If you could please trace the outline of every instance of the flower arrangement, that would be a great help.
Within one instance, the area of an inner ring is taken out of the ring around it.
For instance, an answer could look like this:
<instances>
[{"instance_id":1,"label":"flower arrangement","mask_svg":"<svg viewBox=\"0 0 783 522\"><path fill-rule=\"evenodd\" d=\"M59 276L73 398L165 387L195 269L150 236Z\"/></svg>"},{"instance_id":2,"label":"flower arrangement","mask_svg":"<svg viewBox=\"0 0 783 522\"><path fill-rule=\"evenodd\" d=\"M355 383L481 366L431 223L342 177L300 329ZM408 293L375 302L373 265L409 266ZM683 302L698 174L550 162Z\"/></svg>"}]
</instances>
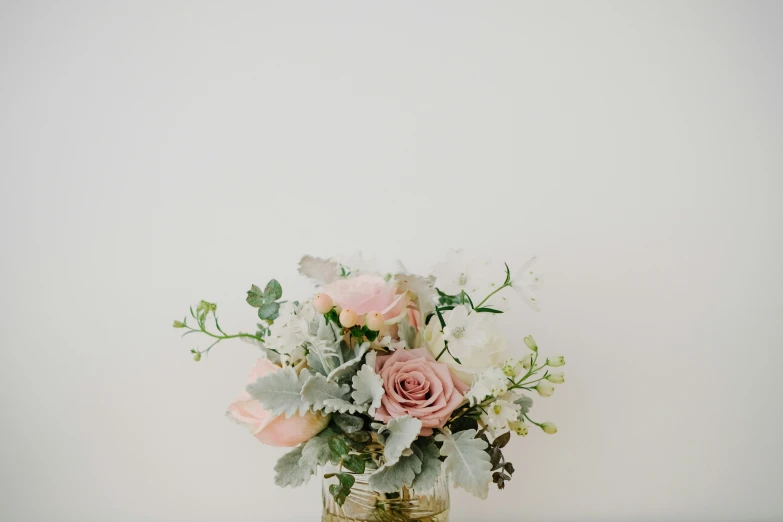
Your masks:
<instances>
[{"instance_id":1,"label":"flower arrangement","mask_svg":"<svg viewBox=\"0 0 783 522\"><path fill-rule=\"evenodd\" d=\"M251 370L248 384L228 409L227 415L250 430L263 444L292 447L275 465L277 485L294 487L304 484L322 467L331 464L335 472L326 474L334 483L327 489L339 507L349 498L357 475L367 475L370 491L391 495L407 490L426 491L445 473L453 485L485 499L491 482L502 490L515 471L502 453L513 432L520 436L528 435L528 426L536 426L549 435L557 431L555 424L531 420L532 393L548 398L564 379L563 373L549 371L564 364L564 357L542 358L533 336L520 337L519 353L514 358L494 322L513 302L511 289L530 307L538 309L534 293L538 282L531 259L512 275L508 266L469 260L456 250L426 278L405 272L383 275L345 266L333 260L305 256L300 263L300 272L315 281L319 292L306 301L282 301L282 287L274 278L262 289L254 284L247 293L247 303L256 309L260 322L255 333L226 334L219 324L215 304L203 301L189 313L195 322L174 321L174 327L211 337L212 344L204 350L190 350L197 362L222 340L238 338L255 344L264 355Z\"/></svg>"}]
</instances>

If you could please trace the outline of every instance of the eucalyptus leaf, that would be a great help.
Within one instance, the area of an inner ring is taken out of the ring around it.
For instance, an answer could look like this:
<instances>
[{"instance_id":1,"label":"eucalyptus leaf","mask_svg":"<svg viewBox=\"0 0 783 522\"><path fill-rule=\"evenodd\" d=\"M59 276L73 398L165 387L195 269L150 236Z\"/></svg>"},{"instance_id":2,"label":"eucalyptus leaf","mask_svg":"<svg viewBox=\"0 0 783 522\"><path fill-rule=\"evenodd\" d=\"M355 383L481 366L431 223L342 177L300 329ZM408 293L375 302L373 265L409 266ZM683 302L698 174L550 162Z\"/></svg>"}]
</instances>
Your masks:
<instances>
[{"instance_id":1,"label":"eucalyptus leaf","mask_svg":"<svg viewBox=\"0 0 783 522\"><path fill-rule=\"evenodd\" d=\"M259 318L272 321L278 318L280 305L276 302L270 302L264 304L260 306L258 310L258 314Z\"/></svg>"},{"instance_id":2,"label":"eucalyptus leaf","mask_svg":"<svg viewBox=\"0 0 783 522\"><path fill-rule=\"evenodd\" d=\"M264 295L274 301L278 300L282 297L283 293L282 288L280 284L276 279L271 279L267 284L264 290Z\"/></svg>"}]
</instances>

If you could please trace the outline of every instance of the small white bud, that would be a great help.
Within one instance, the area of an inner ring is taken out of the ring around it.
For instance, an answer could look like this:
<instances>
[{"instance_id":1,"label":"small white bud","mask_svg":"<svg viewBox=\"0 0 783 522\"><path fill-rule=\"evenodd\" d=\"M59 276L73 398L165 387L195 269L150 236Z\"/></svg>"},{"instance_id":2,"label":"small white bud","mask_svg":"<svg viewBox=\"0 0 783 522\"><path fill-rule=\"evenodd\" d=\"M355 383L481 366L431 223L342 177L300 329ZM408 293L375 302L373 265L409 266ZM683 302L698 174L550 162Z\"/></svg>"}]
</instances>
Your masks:
<instances>
[{"instance_id":1,"label":"small white bud","mask_svg":"<svg viewBox=\"0 0 783 522\"><path fill-rule=\"evenodd\" d=\"M540 381L535 388L538 393L543 397L548 397L552 395L555 389L555 387L550 383L546 381Z\"/></svg>"},{"instance_id":2,"label":"small white bud","mask_svg":"<svg viewBox=\"0 0 783 522\"><path fill-rule=\"evenodd\" d=\"M559 356L549 359L547 359L547 365L551 367L559 367L564 365L565 361L563 356Z\"/></svg>"},{"instance_id":3,"label":"small white bud","mask_svg":"<svg viewBox=\"0 0 783 522\"><path fill-rule=\"evenodd\" d=\"M524 338L524 342L528 348L534 352L538 352L538 348L536 343L532 336L527 336Z\"/></svg>"},{"instance_id":4,"label":"small white bud","mask_svg":"<svg viewBox=\"0 0 783 522\"><path fill-rule=\"evenodd\" d=\"M521 359L521 363L523 367L527 370L531 368L533 360L533 355L532 353L525 356Z\"/></svg>"},{"instance_id":5,"label":"small white bud","mask_svg":"<svg viewBox=\"0 0 783 522\"><path fill-rule=\"evenodd\" d=\"M557 428L555 424L550 422L546 422L542 424L541 423L541 427L544 432L548 434L554 434L557 432Z\"/></svg>"},{"instance_id":6,"label":"small white bud","mask_svg":"<svg viewBox=\"0 0 783 522\"><path fill-rule=\"evenodd\" d=\"M564 383L564 374L561 372L556 372L548 375L547 375L546 379L550 382L555 384L559 384Z\"/></svg>"}]
</instances>

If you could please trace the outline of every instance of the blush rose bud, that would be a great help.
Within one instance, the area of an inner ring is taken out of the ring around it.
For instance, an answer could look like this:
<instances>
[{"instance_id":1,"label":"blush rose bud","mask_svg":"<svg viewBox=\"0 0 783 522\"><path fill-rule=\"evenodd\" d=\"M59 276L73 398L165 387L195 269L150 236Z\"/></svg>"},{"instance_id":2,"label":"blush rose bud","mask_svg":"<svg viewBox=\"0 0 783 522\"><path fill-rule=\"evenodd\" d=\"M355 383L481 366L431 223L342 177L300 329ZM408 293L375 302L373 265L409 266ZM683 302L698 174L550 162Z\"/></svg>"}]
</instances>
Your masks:
<instances>
[{"instance_id":1,"label":"blush rose bud","mask_svg":"<svg viewBox=\"0 0 783 522\"><path fill-rule=\"evenodd\" d=\"M333 300L329 295L325 294L317 294L313 300L313 306L316 312L320 314L325 314L329 312L333 307Z\"/></svg>"},{"instance_id":2,"label":"blush rose bud","mask_svg":"<svg viewBox=\"0 0 783 522\"><path fill-rule=\"evenodd\" d=\"M380 331L383 327L385 323L384 315L376 311L372 311L367 314L365 320L365 325L371 330L376 331Z\"/></svg>"},{"instance_id":3,"label":"blush rose bud","mask_svg":"<svg viewBox=\"0 0 783 522\"><path fill-rule=\"evenodd\" d=\"M551 359L547 359L547 365L551 367L559 367L564 365L565 361L563 356L558 356Z\"/></svg>"},{"instance_id":4,"label":"blush rose bud","mask_svg":"<svg viewBox=\"0 0 783 522\"><path fill-rule=\"evenodd\" d=\"M339 317L341 325L346 328L350 328L358 324L359 320L357 313L350 309L345 309L340 313Z\"/></svg>"},{"instance_id":5,"label":"blush rose bud","mask_svg":"<svg viewBox=\"0 0 783 522\"><path fill-rule=\"evenodd\" d=\"M528 336L524 338L524 342L527 347L534 352L538 352L538 348L537 345L532 336Z\"/></svg>"},{"instance_id":6,"label":"blush rose bud","mask_svg":"<svg viewBox=\"0 0 783 522\"><path fill-rule=\"evenodd\" d=\"M545 381L541 381L535 388L538 393L543 397L548 397L552 395L555 389L553 385Z\"/></svg>"},{"instance_id":7,"label":"blush rose bud","mask_svg":"<svg viewBox=\"0 0 783 522\"><path fill-rule=\"evenodd\" d=\"M557 432L557 428L555 424L550 422L545 422L539 426L541 427L541 428L545 433L550 434L554 434Z\"/></svg>"},{"instance_id":8,"label":"blush rose bud","mask_svg":"<svg viewBox=\"0 0 783 522\"><path fill-rule=\"evenodd\" d=\"M549 374L546 378L548 381L555 384L559 384L564 383L564 374L561 372L554 372L556 373Z\"/></svg>"}]
</instances>

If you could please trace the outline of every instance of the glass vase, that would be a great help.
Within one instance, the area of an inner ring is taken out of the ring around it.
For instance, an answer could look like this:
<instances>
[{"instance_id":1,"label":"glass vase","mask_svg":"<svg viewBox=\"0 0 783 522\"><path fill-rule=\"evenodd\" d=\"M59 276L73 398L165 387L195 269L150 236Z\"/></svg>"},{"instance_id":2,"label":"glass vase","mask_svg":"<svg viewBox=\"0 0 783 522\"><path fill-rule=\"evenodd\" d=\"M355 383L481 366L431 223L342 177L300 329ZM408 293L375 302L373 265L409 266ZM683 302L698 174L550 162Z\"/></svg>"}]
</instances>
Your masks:
<instances>
[{"instance_id":1,"label":"glass vase","mask_svg":"<svg viewBox=\"0 0 783 522\"><path fill-rule=\"evenodd\" d=\"M322 522L447 522L449 517L449 508L450 502L447 478L442 474L431 489L424 491L416 491L406 488L396 493L385 494L372 491L368 484L369 474L354 474L355 482L342 507L336 503L329 491L329 485L337 483L337 478L323 479L322 486L323 508Z\"/></svg>"}]
</instances>

